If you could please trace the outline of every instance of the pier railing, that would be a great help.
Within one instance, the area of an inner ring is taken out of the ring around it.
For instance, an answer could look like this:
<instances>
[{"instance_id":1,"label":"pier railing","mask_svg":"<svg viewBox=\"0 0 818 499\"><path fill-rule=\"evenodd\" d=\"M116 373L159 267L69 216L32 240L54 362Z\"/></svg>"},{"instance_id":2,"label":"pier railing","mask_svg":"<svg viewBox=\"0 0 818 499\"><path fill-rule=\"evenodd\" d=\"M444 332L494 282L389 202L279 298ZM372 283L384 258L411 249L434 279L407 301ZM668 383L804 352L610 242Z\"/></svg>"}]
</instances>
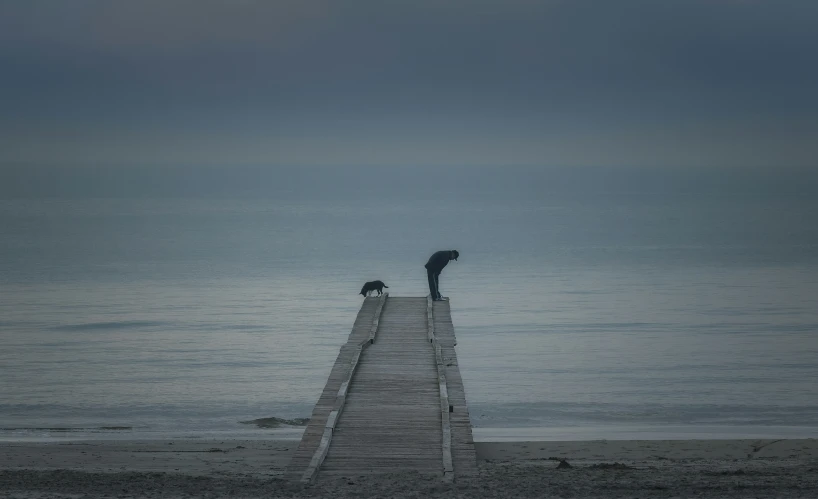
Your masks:
<instances>
[{"instance_id":1,"label":"pier railing","mask_svg":"<svg viewBox=\"0 0 818 499\"><path fill-rule=\"evenodd\" d=\"M433 303L431 296L427 296L427 336L434 349L437 367L440 401L442 432L442 440L441 444L443 468L443 479L451 482L454 478L454 471L452 459L451 444L451 425L449 415L453 408L449 403L447 386L445 372L445 365L443 359L442 348L435 335L434 326L434 318Z\"/></svg>"}]
</instances>

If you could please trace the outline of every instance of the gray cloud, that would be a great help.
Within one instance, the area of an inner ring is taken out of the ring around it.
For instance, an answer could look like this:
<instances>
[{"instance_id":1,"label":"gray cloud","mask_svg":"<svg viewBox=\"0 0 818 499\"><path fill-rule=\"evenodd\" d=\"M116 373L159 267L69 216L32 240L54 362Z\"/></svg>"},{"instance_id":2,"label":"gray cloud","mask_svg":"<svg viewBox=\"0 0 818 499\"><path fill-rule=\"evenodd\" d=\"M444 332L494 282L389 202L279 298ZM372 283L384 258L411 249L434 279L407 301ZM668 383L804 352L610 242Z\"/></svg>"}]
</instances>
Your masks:
<instances>
[{"instance_id":1,"label":"gray cloud","mask_svg":"<svg viewBox=\"0 0 818 499\"><path fill-rule=\"evenodd\" d=\"M0 1L0 57L4 66L1 161L55 161L66 157L81 161L118 162L123 155L145 162L260 162L274 164L359 164L468 163L694 165L814 166L818 151L814 138L818 133L818 71L813 50L818 44L818 7L812 1L766 1L690 0L601 2L575 1L330 2L326 1L53 1Z\"/></svg>"}]
</instances>

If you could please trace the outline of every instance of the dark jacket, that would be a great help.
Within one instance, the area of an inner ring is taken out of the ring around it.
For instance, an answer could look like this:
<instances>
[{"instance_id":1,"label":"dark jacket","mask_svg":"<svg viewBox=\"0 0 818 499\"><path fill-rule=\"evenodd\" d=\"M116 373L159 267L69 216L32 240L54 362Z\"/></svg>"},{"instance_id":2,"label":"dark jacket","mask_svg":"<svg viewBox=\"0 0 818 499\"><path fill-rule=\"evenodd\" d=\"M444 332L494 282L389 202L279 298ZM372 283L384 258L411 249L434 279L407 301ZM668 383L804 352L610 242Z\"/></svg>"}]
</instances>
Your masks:
<instances>
[{"instance_id":1,"label":"dark jacket","mask_svg":"<svg viewBox=\"0 0 818 499\"><path fill-rule=\"evenodd\" d=\"M452 254L451 250L443 250L434 253L425 265L425 268L430 271L437 273L440 273L445 266L449 263L451 254Z\"/></svg>"}]
</instances>

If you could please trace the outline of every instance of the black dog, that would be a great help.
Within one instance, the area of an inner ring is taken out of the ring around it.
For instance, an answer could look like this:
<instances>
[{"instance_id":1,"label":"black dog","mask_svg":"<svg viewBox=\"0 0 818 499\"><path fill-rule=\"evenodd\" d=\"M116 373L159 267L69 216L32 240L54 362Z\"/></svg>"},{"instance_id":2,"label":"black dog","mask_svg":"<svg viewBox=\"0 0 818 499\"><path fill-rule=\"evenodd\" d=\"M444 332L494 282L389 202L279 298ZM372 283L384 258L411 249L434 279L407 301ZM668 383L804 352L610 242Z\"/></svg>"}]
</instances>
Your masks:
<instances>
[{"instance_id":1,"label":"black dog","mask_svg":"<svg viewBox=\"0 0 818 499\"><path fill-rule=\"evenodd\" d=\"M375 280L377 281L366 282L362 288L360 292L361 295L366 296L373 291L377 291L378 295L381 295L383 288L389 288L381 280Z\"/></svg>"}]
</instances>

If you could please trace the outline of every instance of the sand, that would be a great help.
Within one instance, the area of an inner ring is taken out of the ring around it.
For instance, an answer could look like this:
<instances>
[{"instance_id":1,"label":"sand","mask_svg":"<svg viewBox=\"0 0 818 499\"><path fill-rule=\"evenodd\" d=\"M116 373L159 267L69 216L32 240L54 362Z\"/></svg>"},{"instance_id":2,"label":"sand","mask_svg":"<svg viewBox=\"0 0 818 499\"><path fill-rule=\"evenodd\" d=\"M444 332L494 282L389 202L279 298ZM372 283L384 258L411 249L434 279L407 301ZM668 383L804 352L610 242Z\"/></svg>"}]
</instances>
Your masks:
<instances>
[{"instance_id":1,"label":"sand","mask_svg":"<svg viewBox=\"0 0 818 499\"><path fill-rule=\"evenodd\" d=\"M414 474L326 477L311 485L293 483L280 478L298 442L294 440L83 441L42 443L0 442L0 497L30 498L163 497L484 497L518 497L639 498L679 497L734 498L755 497L818 498L818 440L689 440L546 442L479 442L477 446L481 476L445 485L436 477Z\"/></svg>"}]
</instances>

